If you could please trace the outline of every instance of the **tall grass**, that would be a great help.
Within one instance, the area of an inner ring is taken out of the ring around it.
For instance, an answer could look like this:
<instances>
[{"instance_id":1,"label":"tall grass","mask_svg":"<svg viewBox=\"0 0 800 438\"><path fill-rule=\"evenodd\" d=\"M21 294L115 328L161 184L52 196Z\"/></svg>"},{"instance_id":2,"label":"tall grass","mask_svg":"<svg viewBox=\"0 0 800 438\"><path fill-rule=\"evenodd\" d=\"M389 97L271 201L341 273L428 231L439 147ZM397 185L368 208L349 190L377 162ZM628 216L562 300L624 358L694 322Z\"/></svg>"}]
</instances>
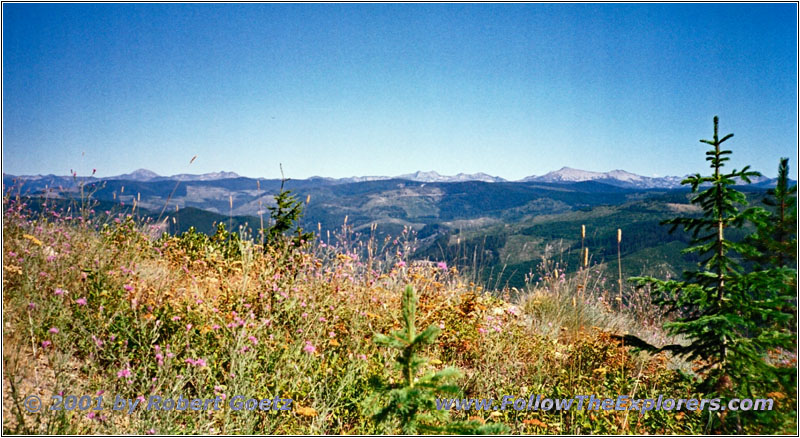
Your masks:
<instances>
[{"instance_id":1,"label":"tall grass","mask_svg":"<svg viewBox=\"0 0 800 438\"><path fill-rule=\"evenodd\" d=\"M611 309L606 274L590 266L573 276L564 276L563 267L550 259L543 260L541 275L512 297L507 289L488 294L451 266L411 259L416 241L410 228L394 237L355 239L351 225L301 245L261 249L260 242L245 233L238 239L202 239L192 235L157 237L155 226L124 215L110 215L100 224L46 210L33 217L22 199L4 198L3 245L3 348L5 433L58 434L371 434L380 431L363 405L372 378L382 374L395 355L372 344L373 335L399 329L400 292L407 283L419 292L418 325L437 325L443 333L421 353L431 359L425 372L455 365L465 373L456 383L467 398L501 398L505 394L564 396L583 394L692 394L692 379L671 369L665 356L634 358L611 337L612 332L653 329L637 320L646 309ZM703 419L692 414L678 420L673 412L627 418L621 413L496 412L453 412L454 419L504 423L512 433L691 433ZM138 410L131 415L108 410L30 413L19 407L24 396L35 394L45 399L62 391L66 394L132 398L169 397L210 398L219 397L292 398L292 411L263 411L157 412Z\"/></svg>"}]
</instances>

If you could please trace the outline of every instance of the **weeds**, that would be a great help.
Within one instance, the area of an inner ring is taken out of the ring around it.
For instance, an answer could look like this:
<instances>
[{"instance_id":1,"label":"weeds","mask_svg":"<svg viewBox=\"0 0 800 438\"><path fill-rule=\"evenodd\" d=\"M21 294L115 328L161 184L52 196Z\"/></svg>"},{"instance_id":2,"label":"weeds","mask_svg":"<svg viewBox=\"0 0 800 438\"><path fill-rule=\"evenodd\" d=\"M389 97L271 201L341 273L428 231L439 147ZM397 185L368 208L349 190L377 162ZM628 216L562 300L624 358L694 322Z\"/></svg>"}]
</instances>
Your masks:
<instances>
[{"instance_id":1,"label":"weeds","mask_svg":"<svg viewBox=\"0 0 800 438\"><path fill-rule=\"evenodd\" d=\"M5 433L118 434L373 434L381 431L364 405L373 380L383 375L396 356L372 342L373 335L409 328L395 313L402 301L397 291L412 285L419 300L413 321L421 327L435 326L442 333L413 352L430 360L417 368L421 375L438 372L439 366L458 368L463 374L448 381L468 398L501 398L505 394L567 396L582 394L651 396L661 394L697 394L694 377L677 371L665 355L632 357L609 333L636 330L658 334L658 324L641 327L635 319L647 309L627 307L620 314L608 305L609 288L602 272L590 265L577 276L567 276L549 260L543 263L542 281L532 281L511 300L486 293L451 266L411 260L415 235L409 228L396 237L378 241L353 238L350 227L289 249L262 248L244 233L231 233L222 226L212 238L195 233L153 237L153 225L125 215L109 214L99 225L97 216L82 220L51 209L34 216L21 199L5 198L3 232L4 413ZM703 418L691 412L680 418L666 411L643 416L618 413L505 411L501 412L452 412L448 421L432 424L503 424L510 433L697 433ZM229 408L195 413L138 410L129 415L109 410L28 413L15 407L26 395L37 394L45 401L57 393L147 399L151 396L230 399L236 395L259 399L276 397L293 399L292 411L234 411ZM789 395L778 406L789 406L795 401Z\"/></svg>"}]
</instances>

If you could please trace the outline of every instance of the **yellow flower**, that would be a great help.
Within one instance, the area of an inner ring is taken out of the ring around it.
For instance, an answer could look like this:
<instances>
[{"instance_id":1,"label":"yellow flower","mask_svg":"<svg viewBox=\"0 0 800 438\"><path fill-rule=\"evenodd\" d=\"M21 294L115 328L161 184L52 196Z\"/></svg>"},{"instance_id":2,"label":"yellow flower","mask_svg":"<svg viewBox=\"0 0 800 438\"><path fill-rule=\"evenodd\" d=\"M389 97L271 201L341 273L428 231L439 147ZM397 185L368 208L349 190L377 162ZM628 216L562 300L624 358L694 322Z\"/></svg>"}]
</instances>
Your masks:
<instances>
[{"instance_id":1,"label":"yellow flower","mask_svg":"<svg viewBox=\"0 0 800 438\"><path fill-rule=\"evenodd\" d=\"M315 409L310 407L305 407L301 406L298 404L296 404L295 412L299 415L309 417L314 417L318 414L317 413Z\"/></svg>"},{"instance_id":2,"label":"yellow flower","mask_svg":"<svg viewBox=\"0 0 800 438\"><path fill-rule=\"evenodd\" d=\"M33 236L29 234L23 234L23 238L24 238L31 241L33 243L38 246L42 246L42 242L40 240Z\"/></svg>"}]
</instances>

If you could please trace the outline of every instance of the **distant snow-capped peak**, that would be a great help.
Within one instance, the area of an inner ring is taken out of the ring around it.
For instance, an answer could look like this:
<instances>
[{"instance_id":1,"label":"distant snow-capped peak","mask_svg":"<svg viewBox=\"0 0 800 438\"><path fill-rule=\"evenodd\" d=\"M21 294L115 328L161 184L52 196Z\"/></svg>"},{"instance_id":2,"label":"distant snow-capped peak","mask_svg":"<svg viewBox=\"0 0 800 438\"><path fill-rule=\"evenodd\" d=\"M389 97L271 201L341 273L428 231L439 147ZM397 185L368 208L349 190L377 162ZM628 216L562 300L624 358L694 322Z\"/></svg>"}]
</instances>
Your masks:
<instances>
[{"instance_id":1,"label":"distant snow-capped peak","mask_svg":"<svg viewBox=\"0 0 800 438\"><path fill-rule=\"evenodd\" d=\"M418 171L413 173L398 176L395 178L423 182L456 182L473 181L496 182L506 181L503 178L492 176L482 172L471 174L460 173L453 176L442 175L435 171Z\"/></svg>"},{"instance_id":2,"label":"distant snow-capped peak","mask_svg":"<svg viewBox=\"0 0 800 438\"><path fill-rule=\"evenodd\" d=\"M681 177L648 177L617 169L609 172L605 172L587 171L568 167L564 167L558 170L550 172L544 175L538 176L533 175L522 179L523 182L542 182L551 183L570 182L601 181L613 184L639 188L671 188L680 186Z\"/></svg>"}]
</instances>

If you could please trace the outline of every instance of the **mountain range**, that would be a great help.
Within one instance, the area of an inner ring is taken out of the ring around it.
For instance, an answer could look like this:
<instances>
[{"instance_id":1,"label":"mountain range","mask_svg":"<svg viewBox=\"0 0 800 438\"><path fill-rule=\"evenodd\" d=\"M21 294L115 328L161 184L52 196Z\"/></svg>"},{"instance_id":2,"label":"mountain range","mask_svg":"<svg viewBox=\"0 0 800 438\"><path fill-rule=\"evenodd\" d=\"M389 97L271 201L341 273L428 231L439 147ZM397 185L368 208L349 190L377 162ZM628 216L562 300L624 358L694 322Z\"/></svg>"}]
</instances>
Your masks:
<instances>
[{"instance_id":1,"label":"mountain range","mask_svg":"<svg viewBox=\"0 0 800 438\"><path fill-rule=\"evenodd\" d=\"M421 171L395 176L358 176L342 178L335 178L315 176L307 180L333 184L356 183L362 182L390 180L404 180L429 183L446 183L476 181L491 183L512 182L571 183L589 181L596 181L620 187L641 189L660 188L677 188L685 177L674 176L656 177L648 177L617 169L607 172L588 171L566 167L539 176L532 175L517 181L510 181L503 178L480 172L471 174L460 173L452 176L442 175L435 171ZM50 187L62 186L66 187L76 180L87 181L119 180L144 182L167 181L210 181L241 178L237 173L224 171L201 174L180 174L169 176L163 176L146 169L139 169L130 173L102 178L47 175L25 175L16 177L4 174L4 181L7 176L31 182L36 181L50 181ZM758 177L753 180L754 184L762 185L774 183L773 179L766 177Z\"/></svg>"},{"instance_id":2,"label":"mountain range","mask_svg":"<svg viewBox=\"0 0 800 438\"><path fill-rule=\"evenodd\" d=\"M567 244L570 267L578 266L576 232L586 223L588 243L596 260L614 262L617 228L624 231L623 267L631 276L664 268L679 273L685 266L680 252L685 236L670 233L659 223L679 212L696 214L696 207L689 204L689 188L680 185L681 177L650 178L624 171L593 172L567 168L513 182L481 173L444 176L436 172L417 172L396 177L372 176L335 179L320 177L287 181L285 186L304 204L300 225L326 239L341 232L343 223L355 232L378 237L398 236L410 229L416 231L419 240L415 257L445 260L459 266L480 264L483 280L505 282L518 286L524 284L524 273L534 271L552 243ZM192 227L209 234L220 222L233 229L243 226L254 232L260 224L268 225L281 180L246 178L232 172L162 176L143 168L127 174L104 178L48 175L26 176L3 175L4 193L29 198L34 209L52 201L67 208L81 206L90 197L97 214L131 214L159 221L165 232L178 233ZM761 177L752 184L739 187L756 204L776 179Z\"/></svg>"}]
</instances>

